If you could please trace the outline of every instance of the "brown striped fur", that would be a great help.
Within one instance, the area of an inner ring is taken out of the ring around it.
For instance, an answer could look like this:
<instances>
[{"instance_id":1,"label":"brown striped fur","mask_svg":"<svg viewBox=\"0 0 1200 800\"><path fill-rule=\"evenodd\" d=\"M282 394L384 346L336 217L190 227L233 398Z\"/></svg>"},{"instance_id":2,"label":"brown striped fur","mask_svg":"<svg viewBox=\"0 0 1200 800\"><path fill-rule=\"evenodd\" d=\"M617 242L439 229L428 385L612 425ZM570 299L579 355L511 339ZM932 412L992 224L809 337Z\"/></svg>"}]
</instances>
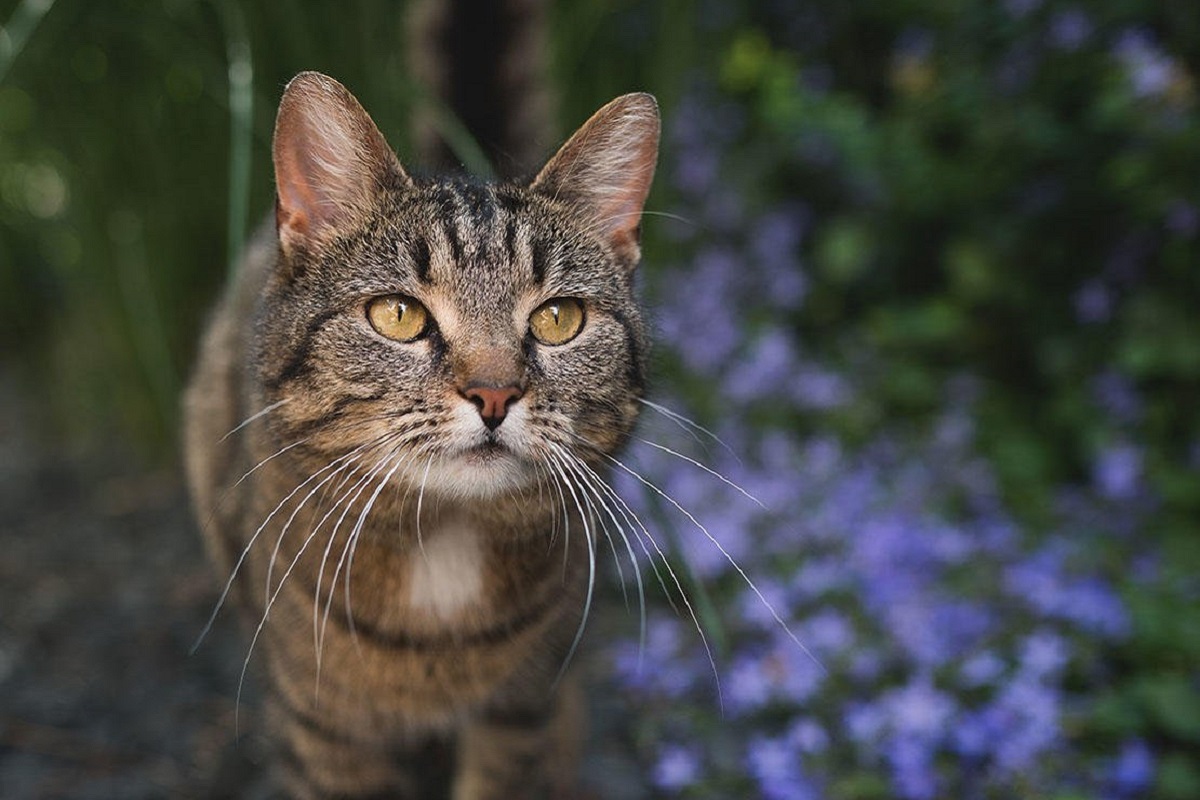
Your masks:
<instances>
[{"instance_id":1,"label":"brown striped fur","mask_svg":"<svg viewBox=\"0 0 1200 800\"><path fill-rule=\"evenodd\" d=\"M611 102L579 130L529 185L411 179L366 114L342 85L317 73L303 73L285 91L276 128L277 225L259 233L209 324L185 403L188 478L213 560L254 635L254 657L265 665L278 780L290 797L544 798L569 796L583 728L580 699L571 679L555 682L581 623L589 576L589 527L564 471L601 473L632 429L642 388L646 341L632 289L640 212L653 173L658 137L657 107L648 95L628 95ZM411 343L390 340L373 331L364 309L372 298L397 293L417 298L432 316L427 335ZM587 310L582 332L564 345L542 346L527 329L532 309L554 297L578 298ZM474 386L514 387L521 395L493 432L467 393ZM435 784L448 771L450 787Z\"/></svg>"}]
</instances>

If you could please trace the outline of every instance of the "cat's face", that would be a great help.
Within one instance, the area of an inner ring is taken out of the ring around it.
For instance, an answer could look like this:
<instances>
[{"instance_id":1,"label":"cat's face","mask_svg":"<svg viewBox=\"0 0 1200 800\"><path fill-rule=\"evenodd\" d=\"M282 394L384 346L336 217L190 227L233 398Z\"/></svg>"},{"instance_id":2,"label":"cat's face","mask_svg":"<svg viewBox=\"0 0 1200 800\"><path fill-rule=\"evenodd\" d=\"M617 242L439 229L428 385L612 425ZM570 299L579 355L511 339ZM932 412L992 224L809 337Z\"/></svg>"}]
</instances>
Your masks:
<instances>
[{"instance_id":1,"label":"cat's face","mask_svg":"<svg viewBox=\"0 0 1200 800\"><path fill-rule=\"evenodd\" d=\"M281 257L260 305L257 362L264 403L286 401L272 417L281 447L302 438L315 466L351 454L389 480L456 496L485 497L535 484L572 457L597 466L626 439L635 419L642 387L645 340L631 281L637 258L637 222L653 170L658 131L654 102L644 95L618 99L588 122L529 186L411 181L350 94L326 77L309 75L296 79L285 95L275 138Z\"/></svg>"}]
</instances>

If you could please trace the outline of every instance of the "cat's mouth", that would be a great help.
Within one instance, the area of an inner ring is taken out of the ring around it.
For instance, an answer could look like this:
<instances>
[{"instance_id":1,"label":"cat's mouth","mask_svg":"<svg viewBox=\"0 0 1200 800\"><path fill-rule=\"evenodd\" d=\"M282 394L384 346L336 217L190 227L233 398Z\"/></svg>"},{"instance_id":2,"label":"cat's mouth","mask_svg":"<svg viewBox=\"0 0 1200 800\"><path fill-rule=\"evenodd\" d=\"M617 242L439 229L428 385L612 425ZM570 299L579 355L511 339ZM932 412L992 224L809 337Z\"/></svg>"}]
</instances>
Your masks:
<instances>
[{"instance_id":1,"label":"cat's mouth","mask_svg":"<svg viewBox=\"0 0 1200 800\"><path fill-rule=\"evenodd\" d=\"M463 451L460 456L469 463L474 465L491 464L497 461L514 459L517 454L510 447L493 434L489 434Z\"/></svg>"},{"instance_id":2,"label":"cat's mouth","mask_svg":"<svg viewBox=\"0 0 1200 800\"><path fill-rule=\"evenodd\" d=\"M466 455L478 459L485 460L506 455L511 455L512 451L505 445L493 437L488 438L466 450Z\"/></svg>"}]
</instances>

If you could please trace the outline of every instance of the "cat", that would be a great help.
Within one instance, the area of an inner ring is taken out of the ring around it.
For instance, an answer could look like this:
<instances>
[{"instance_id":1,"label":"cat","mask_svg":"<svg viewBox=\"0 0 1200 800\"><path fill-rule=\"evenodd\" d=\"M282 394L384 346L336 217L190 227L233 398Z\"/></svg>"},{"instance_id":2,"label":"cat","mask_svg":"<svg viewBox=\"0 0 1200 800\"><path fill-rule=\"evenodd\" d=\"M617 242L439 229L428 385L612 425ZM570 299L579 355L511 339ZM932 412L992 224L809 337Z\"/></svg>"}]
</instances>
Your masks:
<instances>
[{"instance_id":1,"label":"cat","mask_svg":"<svg viewBox=\"0 0 1200 800\"><path fill-rule=\"evenodd\" d=\"M185 398L186 469L195 507L228 598L248 619L254 657L264 663L275 781L290 798L372 797L561 798L572 794L585 723L580 690L565 665L574 649L590 604L595 565L595 526L587 511L611 460L631 435L644 389L647 339L633 284L640 256L640 218L655 170L660 130L657 104L650 94L624 94L603 107L577 130L531 181L483 182L462 178L415 178L403 167L369 116L345 87L327 76L305 71L288 83L280 103L272 146L277 194L275 224L259 233L208 324Z\"/></svg>"}]
</instances>

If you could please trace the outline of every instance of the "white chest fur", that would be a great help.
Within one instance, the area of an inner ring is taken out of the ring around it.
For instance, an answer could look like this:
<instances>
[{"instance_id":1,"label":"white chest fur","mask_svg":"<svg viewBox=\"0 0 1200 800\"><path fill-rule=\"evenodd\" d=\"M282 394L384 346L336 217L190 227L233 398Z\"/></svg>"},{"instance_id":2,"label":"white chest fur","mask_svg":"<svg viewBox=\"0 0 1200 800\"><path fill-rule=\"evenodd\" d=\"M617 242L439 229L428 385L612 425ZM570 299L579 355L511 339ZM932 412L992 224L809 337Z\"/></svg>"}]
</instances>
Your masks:
<instances>
[{"instance_id":1,"label":"white chest fur","mask_svg":"<svg viewBox=\"0 0 1200 800\"><path fill-rule=\"evenodd\" d=\"M424 610L442 619L451 619L479 600L482 591L484 556L478 531L464 524L451 522L425 536L423 547L414 550L409 568L409 602L412 607Z\"/></svg>"}]
</instances>

